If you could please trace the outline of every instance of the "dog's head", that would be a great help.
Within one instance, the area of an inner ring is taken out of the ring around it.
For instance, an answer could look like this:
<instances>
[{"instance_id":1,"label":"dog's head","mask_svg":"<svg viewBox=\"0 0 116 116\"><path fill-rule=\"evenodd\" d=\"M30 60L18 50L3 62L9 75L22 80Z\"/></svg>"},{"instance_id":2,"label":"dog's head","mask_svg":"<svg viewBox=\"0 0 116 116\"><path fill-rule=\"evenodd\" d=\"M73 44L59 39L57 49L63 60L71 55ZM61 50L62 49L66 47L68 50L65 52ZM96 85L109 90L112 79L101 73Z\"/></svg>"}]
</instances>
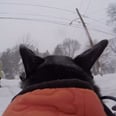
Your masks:
<instances>
[{"instance_id":1,"label":"dog's head","mask_svg":"<svg viewBox=\"0 0 116 116\"><path fill-rule=\"evenodd\" d=\"M25 72L26 74L27 75L22 77L22 82L24 86L25 87L36 84L40 83L45 82L56 80L67 79L77 79L85 81L89 81L91 84L93 77L90 71L93 65L101 54L107 45L108 41L107 40L103 40L91 48L79 55L73 59L69 57L65 56L58 56L54 55L48 56L44 58L42 58L36 55L29 49L23 45L20 46L20 52L24 66Z\"/></svg>"}]
</instances>

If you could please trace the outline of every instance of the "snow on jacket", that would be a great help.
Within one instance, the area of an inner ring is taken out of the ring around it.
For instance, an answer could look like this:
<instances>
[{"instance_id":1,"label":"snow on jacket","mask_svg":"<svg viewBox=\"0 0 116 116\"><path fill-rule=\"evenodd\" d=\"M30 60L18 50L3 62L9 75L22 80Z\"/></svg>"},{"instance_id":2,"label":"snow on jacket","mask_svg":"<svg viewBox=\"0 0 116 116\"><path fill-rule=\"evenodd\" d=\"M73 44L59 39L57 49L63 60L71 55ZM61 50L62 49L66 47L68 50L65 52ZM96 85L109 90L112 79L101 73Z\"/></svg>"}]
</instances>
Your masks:
<instances>
[{"instance_id":1,"label":"snow on jacket","mask_svg":"<svg viewBox=\"0 0 116 116\"><path fill-rule=\"evenodd\" d=\"M11 103L3 114L3 116L106 116L102 105L100 101L95 92L92 91L92 90L80 88L50 88L48 89L39 89L26 93L22 95L18 95Z\"/></svg>"}]
</instances>

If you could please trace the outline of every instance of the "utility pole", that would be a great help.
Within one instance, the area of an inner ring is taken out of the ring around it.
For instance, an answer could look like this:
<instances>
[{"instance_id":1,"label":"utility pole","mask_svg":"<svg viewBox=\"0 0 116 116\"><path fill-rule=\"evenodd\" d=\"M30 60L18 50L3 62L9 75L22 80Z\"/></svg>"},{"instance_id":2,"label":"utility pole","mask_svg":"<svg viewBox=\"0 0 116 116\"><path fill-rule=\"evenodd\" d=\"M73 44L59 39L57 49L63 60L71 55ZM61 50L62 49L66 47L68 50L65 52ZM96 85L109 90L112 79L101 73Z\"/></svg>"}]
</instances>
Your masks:
<instances>
[{"instance_id":1,"label":"utility pole","mask_svg":"<svg viewBox=\"0 0 116 116\"><path fill-rule=\"evenodd\" d=\"M76 7L76 11L81 21L85 31L89 40L91 47L95 46L94 45L93 40L92 42L92 38L85 23L78 9ZM97 66L94 67L95 72L96 72L102 75L99 70L100 64L98 60L96 63Z\"/></svg>"},{"instance_id":2,"label":"utility pole","mask_svg":"<svg viewBox=\"0 0 116 116\"><path fill-rule=\"evenodd\" d=\"M76 11L81 21L85 31L88 37L91 47L93 47L93 42L89 32L87 27L80 13L78 9L76 7Z\"/></svg>"}]
</instances>

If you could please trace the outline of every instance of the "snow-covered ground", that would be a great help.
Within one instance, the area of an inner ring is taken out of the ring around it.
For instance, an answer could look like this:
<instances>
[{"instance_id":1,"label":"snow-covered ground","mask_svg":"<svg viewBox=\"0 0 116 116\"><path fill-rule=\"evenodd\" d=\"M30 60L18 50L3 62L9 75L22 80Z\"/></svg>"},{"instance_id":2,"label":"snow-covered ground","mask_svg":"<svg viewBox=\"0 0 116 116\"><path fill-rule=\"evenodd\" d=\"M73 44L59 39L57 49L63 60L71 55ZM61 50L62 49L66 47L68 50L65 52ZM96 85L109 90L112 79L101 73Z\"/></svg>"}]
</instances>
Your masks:
<instances>
[{"instance_id":1,"label":"snow-covered ground","mask_svg":"<svg viewBox=\"0 0 116 116\"><path fill-rule=\"evenodd\" d=\"M17 79L13 80L9 80L3 79L1 80L2 88L0 88L0 116L2 116L2 114L5 109L10 102L13 97L14 96L21 90L19 86L19 82L21 82ZM99 85L102 91L103 96L104 95L107 95L116 96L116 74L110 74L106 75L102 76L104 77L98 76L96 76L95 79L96 84ZM115 102L107 101L106 102L109 106L110 107L115 104L116 104Z\"/></svg>"},{"instance_id":2,"label":"snow-covered ground","mask_svg":"<svg viewBox=\"0 0 116 116\"><path fill-rule=\"evenodd\" d=\"M2 116L2 114L5 109L8 105L13 97L13 96L17 95L15 94L17 93L21 90L19 86L19 80L10 80L2 79L1 82L2 88L0 88L0 116Z\"/></svg>"}]
</instances>

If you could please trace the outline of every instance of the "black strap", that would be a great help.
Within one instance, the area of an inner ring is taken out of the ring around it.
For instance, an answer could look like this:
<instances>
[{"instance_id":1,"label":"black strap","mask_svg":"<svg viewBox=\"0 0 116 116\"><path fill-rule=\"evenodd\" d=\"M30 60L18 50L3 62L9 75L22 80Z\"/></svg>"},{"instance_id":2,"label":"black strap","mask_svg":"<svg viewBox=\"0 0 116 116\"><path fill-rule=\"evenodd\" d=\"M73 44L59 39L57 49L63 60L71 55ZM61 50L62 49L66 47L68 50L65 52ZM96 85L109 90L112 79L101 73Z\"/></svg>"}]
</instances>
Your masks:
<instances>
[{"instance_id":1,"label":"black strap","mask_svg":"<svg viewBox=\"0 0 116 116\"><path fill-rule=\"evenodd\" d=\"M103 104L105 112L106 112L107 116L115 116L115 114L113 114L113 112L104 104ZM111 100L116 101L116 97L110 96L103 96L102 95L101 100L107 99Z\"/></svg>"},{"instance_id":2,"label":"black strap","mask_svg":"<svg viewBox=\"0 0 116 116\"><path fill-rule=\"evenodd\" d=\"M116 97L110 96L102 96L101 98L102 100L107 99L111 100L116 101Z\"/></svg>"},{"instance_id":3,"label":"black strap","mask_svg":"<svg viewBox=\"0 0 116 116\"><path fill-rule=\"evenodd\" d=\"M105 113L106 111L107 116L115 116L111 110L104 104L103 103L104 109Z\"/></svg>"}]
</instances>

